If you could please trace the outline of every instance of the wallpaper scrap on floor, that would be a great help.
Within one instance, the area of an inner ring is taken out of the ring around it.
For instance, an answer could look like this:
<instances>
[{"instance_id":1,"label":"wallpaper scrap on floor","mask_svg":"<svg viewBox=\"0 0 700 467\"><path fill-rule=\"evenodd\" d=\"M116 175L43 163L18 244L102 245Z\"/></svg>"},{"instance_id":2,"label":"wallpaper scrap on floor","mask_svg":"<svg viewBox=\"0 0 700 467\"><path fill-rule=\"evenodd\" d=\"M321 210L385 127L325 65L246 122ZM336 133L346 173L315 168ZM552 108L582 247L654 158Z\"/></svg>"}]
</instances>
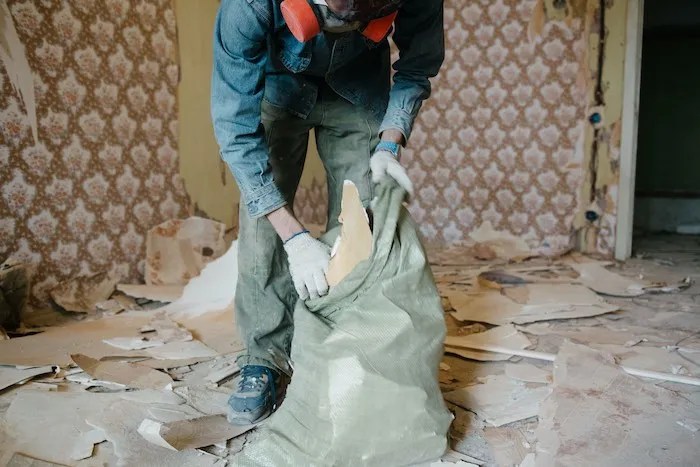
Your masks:
<instances>
[{"instance_id":1,"label":"wallpaper scrap on floor","mask_svg":"<svg viewBox=\"0 0 700 467\"><path fill-rule=\"evenodd\" d=\"M24 104L12 86L4 67L0 68L0 259L12 258L35 265L33 303L46 301L47 291L62 280L115 268L122 281L136 281L142 277L146 230L168 219L186 216L188 201L178 170L176 89L180 73L175 60L177 43L175 15L170 0L69 0L6 0L34 76L39 141L35 144Z\"/></svg>"},{"instance_id":2,"label":"wallpaper scrap on floor","mask_svg":"<svg viewBox=\"0 0 700 467\"><path fill-rule=\"evenodd\" d=\"M583 142L587 93L580 79L582 57L588 45L581 20L574 20L571 27L562 21L547 21L541 37L530 42L528 32L536 1L532 0L447 0L445 4L446 55L442 70L433 83L433 94L423 107L403 158L417 191L409 208L427 241L436 244L453 244L464 240L486 220L496 228L523 237L535 248L557 251L568 247L572 243L574 213L580 208L577 199L585 179ZM311 185L300 187L295 209L306 222L324 222L326 207L316 196L326 191L321 181L314 181Z\"/></svg>"}]
</instances>

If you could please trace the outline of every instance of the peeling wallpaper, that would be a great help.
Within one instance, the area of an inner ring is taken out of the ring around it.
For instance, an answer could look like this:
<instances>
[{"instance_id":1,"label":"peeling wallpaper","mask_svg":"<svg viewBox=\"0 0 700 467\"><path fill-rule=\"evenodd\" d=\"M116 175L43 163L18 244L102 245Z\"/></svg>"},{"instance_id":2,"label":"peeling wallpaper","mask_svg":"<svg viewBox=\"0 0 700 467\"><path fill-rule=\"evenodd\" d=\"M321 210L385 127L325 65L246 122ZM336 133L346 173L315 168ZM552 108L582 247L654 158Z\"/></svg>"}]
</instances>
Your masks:
<instances>
[{"instance_id":1,"label":"peeling wallpaper","mask_svg":"<svg viewBox=\"0 0 700 467\"><path fill-rule=\"evenodd\" d=\"M177 45L175 16L170 0L76 0L66 1L2 0L8 7L33 75L39 142L33 139L25 103L14 89L4 65L0 67L0 259L11 257L35 265L33 303L45 301L47 291L62 279L113 269L125 282L141 279L147 229L167 219L186 216L188 202L178 170L176 89L178 82L178 67L174 59Z\"/></svg>"},{"instance_id":2,"label":"peeling wallpaper","mask_svg":"<svg viewBox=\"0 0 700 467\"><path fill-rule=\"evenodd\" d=\"M433 81L433 94L423 107L403 157L417 190L410 209L428 243L453 244L461 241L487 220L497 228L525 238L532 247L551 254L574 246L580 230L594 239L578 248L610 255L613 246L617 180L613 170L609 178L598 177L598 186L592 194L590 171L603 172L619 152L619 137L609 125L596 135L609 151L602 151L593 170L591 163L591 149L594 136L587 118L594 102L597 71L598 0L571 0L562 8L553 8L551 0L449 0L445 1L446 59L439 76ZM295 204L296 211L306 222L325 222L326 204L318 200L326 193L324 177L318 177L301 185ZM618 48L624 41L625 1L609 2L616 30L612 32ZM616 67L621 69L624 55L616 54L612 70L608 70L610 96L621 96L621 84L616 82ZM584 214L592 205L602 215L595 224L585 220ZM609 123L620 118L621 109L603 109Z\"/></svg>"},{"instance_id":3,"label":"peeling wallpaper","mask_svg":"<svg viewBox=\"0 0 700 467\"><path fill-rule=\"evenodd\" d=\"M37 265L33 302L45 300L47 289L67 278L114 268L125 281L141 278L146 229L169 218L186 216L189 203L178 169L177 28L171 0L0 0L3 35L0 45L0 260L11 256ZM595 104L600 38L596 17L599 0L569 0L562 10L554 0L445 0L447 55L441 74L434 80L433 96L424 107L403 157L418 190L410 208L429 243L456 244L488 219L496 228L524 236L533 247L549 251L574 246L585 251L611 254L615 238L625 18L626 1L607 1L605 55L602 86L604 123L595 132L586 119ZM322 224L326 217L326 183L318 157L312 149L294 206L304 222ZM207 19L200 14L195 25L186 13L177 18L191 32L211 36ZM25 57L33 76L34 88L18 86L16 76ZM222 177L218 170L187 174L199 187ZM34 141L31 119L30 89L35 93L38 143ZM14 24L22 53L5 25L9 17ZM209 194L198 194L193 201L209 207ZM595 222L585 220L586 209L601 213ZM228 217L227 203L219 203L220 217ZM196 161L199 156L193 145L187 160ZM198 138L189 128L180 128L194 141ZM196 88L198 77L187 85Z\"/></svg>"},{"instance_id":4,"label":"peeling wallpaper","mask_svg":"<svg viewBox=\"0 0 700 467\"><path fill-rule=\"evenodd\" d=\"M35 94L31 70L27 60L25 50L20 40L7 4L3 0L0 4L0 30L2 34L0 38L0 63L4 64L5 70L12 86L21 97L25 107L28 121L31 127L34 142L38 144L38 136Z\"/></svg>"}]
</instances>

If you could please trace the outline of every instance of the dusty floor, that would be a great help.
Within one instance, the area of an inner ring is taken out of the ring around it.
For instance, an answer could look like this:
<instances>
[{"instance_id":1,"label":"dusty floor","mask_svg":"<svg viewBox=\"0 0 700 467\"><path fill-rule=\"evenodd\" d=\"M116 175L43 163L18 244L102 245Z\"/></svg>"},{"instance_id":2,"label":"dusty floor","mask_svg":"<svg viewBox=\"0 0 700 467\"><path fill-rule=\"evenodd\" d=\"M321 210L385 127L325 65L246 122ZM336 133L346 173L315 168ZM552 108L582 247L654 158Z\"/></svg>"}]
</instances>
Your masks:
<instances>
[{"instance_id":1,"label":"dusty floor","mask_svg":"<svg viewBox=\"0 0 700 467\"><path fill-rule=\"evenodd\" d=\"M531 329L543 335L529 335L537 350L556 353L565 339L561 334L588 344L626 343L630 352L640 352L641 356L633 356L631 362L638 366L648 365L666 371L700 376L700 237L668 236L638 237L635 242L635 257L618 270L624 275L673 282L689 276L694 282L691 287L679 292L667 294L648 294L633 298L605 298L609 302L620 306L620 311L591 318L572 319L532 325ZM580 442L560 465L671 465L686 466L697 465L700 454L700 387L654 381L648 381L643 384L666 388L689 402L685 418L687 431L679 435L686 438L683 443L674 438L663 423L642 427L634 424L634 417L626 417L624 411L607 420L601 418L596 428L610 436L620 427L627 436L610 445L588 444L585 430L580 430ZM452 430L453 448L482 460L487 465L523 465L548 465L544 462L530 463L534 460L526 455L536 452L538 420L534 418L491 429L472 413L452 403L450 408L457 416ZM448 391L476 382L477 378L504 373L506 362L477 362L446 354L445 361L450 371L441 371L442 388ZM644 440L637 457L630 455L624 443L637 435ZM548 371L553 367L550 363L515 357L511 360L523 360ZM448 318L449 334L460 333L460 323ZM580 413L572 411L569 415L574 421L580 415L580 424L591 420L583 416L584 408L580 407ZM593 462L591 449L602 449L604 461ZM649 416L653 418L666 409L662 406L650 409ZM675 345L694 349L695 353L674 352ZM663 348L660 353L644 354L644 347ZM623 397L633 402L637 395L630 392ZM590 405L591 410L600 410L599 406ZM621 452L622 459L615 456Z\"/></svg>"},{"instance_id":2,"label":"dusty floor","mask_svg":"<svg viewBox=\"0 0 700 467\"><path fill-rule=\"evenodd\" d=\"M507 348L519 339L528 338L520 348L558 355L556 363L477 351L478 361L448 353L441 364L440 382L455 418L450 435L454 453L442 464L471 465L556 465L611 465L696 465L700 454L700 387L627 376L617 364L671 375L700 376L700 237L656 236L636 240L636 257L614 272L647 283L682 284L685 277L694 281L690 287L669 293L647 293L631 298L603 297L594 307L620 308L616 312L600 312L594 317L551 320L514 325L515 340L499 342ZM126 465L224 465L256 432L249 432L222 444L184 452L156 451L135 431L143 419L176 420L185 416L221 414L234 382L229 377L214 385L206 379L221 370L225 373L238 349L222 344L228 331L215 325L200 325L194 335L216 351L216 356L171 363L169 370L175 394L147 390L126 392L120 387L93 380L80 384L64 380L70 371L48 378L44 377L0 392L0 466L47 466L16 453L76 466ZM559 262L537 259L511 265L501 261L479 261L444 251L436 256L434 271L445 302L448 336L457 337L482 332L493 326L456 320L449 298L474 292L476 278L481 272L497 270L527 275L531 283L566 285L578 277Z\"/></svg>"}]
</instances>

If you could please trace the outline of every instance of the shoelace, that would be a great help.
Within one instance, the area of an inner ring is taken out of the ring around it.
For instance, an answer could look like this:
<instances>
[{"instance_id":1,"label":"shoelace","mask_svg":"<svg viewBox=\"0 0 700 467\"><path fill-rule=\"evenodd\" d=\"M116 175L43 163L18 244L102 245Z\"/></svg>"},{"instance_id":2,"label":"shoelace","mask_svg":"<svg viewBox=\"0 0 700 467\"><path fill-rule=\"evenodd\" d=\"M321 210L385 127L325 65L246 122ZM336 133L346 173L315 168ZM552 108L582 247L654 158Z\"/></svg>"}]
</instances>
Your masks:
<instances>
[{"instance_id":1,"label":"shoelace","mask_svg":"<svg viewBox=\"0 0 700 467\"><path fill-rule=\"evenodd\" d=\"M276 392L275 381L273 373L269 368L262 367L244 366L241 372L241 378L238 386L240 392L255 391L261 391L264 387L266 383L264 376L267 376L267 382L269 382L272 396L273 405L276 405Z\"/></svg>"}]
</instances>

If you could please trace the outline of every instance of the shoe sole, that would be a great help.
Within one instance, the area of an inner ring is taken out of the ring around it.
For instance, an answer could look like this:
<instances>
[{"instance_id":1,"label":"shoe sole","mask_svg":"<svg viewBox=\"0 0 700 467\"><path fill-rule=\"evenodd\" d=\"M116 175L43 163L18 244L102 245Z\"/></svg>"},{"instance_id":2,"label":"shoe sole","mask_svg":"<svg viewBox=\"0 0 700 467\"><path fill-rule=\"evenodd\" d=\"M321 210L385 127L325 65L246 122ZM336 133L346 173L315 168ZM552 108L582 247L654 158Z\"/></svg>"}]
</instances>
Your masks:
<instances>
[{"instance_id":1,"label":"shoe sole","mask_svg":"<svg viewBox=\"0 0 700 467\"><path fill-rule=\"evenodd\" d=\"M268 410L264 412L258 417L254 419L244 413L237 413L235 416L229 415L228 420L232 425L241 426L251 425L259 423L267 418L272 414L272 410Z\"/></svg>"},{"instance_id":2,"label":"shoe sole","mask_svg":"<svg viewBox=\"0 0 700 467\"><path fill-rule=\"evenodd\" d=\"M227 419L230 424L237 426L244 426L256 424L270 417L274 411L272 408L269 408L258 417L255 419L251 419L250 413L240 412L235 412L235 416L229 408L229 412L227 415ZM284 391L278 392L277 400L275 405L275 409L280 406L286 394L286 387Z\"/></svg>"}]
</instances>

